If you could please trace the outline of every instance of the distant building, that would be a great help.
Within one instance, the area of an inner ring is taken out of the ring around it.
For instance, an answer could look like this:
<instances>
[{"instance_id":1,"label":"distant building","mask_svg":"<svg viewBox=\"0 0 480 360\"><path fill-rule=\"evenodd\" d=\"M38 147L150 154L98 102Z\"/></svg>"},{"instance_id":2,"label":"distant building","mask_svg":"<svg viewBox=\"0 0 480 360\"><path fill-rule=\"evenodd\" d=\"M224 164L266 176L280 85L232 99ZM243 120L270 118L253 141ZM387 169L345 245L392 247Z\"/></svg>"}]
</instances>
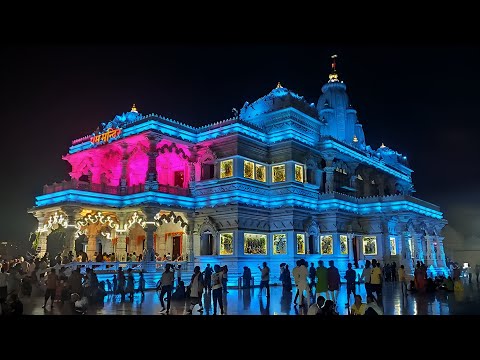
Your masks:
<instances>
[{"instance_id":1,"label":"distant building","mask_svg":"<svg viewBox=\"0 0 480 360\"><path fill-rule=\"evenodd\" d=\"M264 260L270 265L274 283L279 274L279 264L283 262L293 265L297 259L304 258L311 262L334 260L337 267L344 272L349 261L361 267L365 260L375 258L383 263L403 264L410 272L417 260L423 261L434 272L446 270L441 229L447 224L439 207L412 196L414 189L406 157L384 145L376 149L367 145L362 127L333 64L331 73L316 106L279 84L267 95L251 103L246 103L234 118L197 128L154 114L142 115L135 108L100 126L94 133L74 141L64 158L71 165L70 180L45 186L44 193L36 198L36 206L29 211L38 219L39 253L85 249L91 260L95 251L115 253L118 260L125 260L127 252L145 253L147 260L170 253L174 259L180 256L204 267L208 263L227 264L232 275L241 274L245 264L255 271ZM52 232L66 234L49 241Z\"/></svg>"}]
</instances>

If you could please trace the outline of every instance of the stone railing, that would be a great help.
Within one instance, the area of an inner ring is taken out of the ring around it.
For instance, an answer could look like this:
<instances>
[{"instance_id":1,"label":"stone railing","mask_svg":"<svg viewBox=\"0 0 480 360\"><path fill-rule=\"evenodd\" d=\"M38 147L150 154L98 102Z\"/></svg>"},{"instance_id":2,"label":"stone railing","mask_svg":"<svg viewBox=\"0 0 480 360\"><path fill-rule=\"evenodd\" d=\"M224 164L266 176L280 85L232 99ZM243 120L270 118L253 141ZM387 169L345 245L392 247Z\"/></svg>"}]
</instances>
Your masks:
<instances>
[{"instance_id":1,"label":"stone railing","mask_svg":"<svg viewBox=\"0 0 480 360\"><path fill-rule=\"evenodd\" d=\"M75 269L79 266L81 273L85 273L87 268L93 269L97 273L115 273L120 267L125 271L130 267L134 272L147 271L147 263L142 261L114 262L92 262L73 262L60 265L60 267ZM155 261L155 268L157 272L163 272L164 268L167 263L174 265L176 269L181 265L182 274L188 273L189 274L193 273L194 263L185 261Z\"/></svg>"},{"instance_id":2,"label":"stone railing","mask_svg":"<svg viewBox=\"0 0 480 360\"><path fill-rule=\"evenodd\" d=\"M114 195L127 195L145 192L145 188L144 184L140 184L124 188L124 190L119 186L113 186L102 184L91 183L74 179L68 181L65 180L59 183L54 183L50 185L45 185L43 189L43 194L49 194L67 190L79 190ZM182 188L177 186L173 186L158 184L157 192L172 194L172 195L189 196L190 192L188 188Z\"/></svg>"},{"instance_id":3,"label":"stone railing","mask_svg":"<svg viewBox=\"0 0 480 360\"><path fill-rule=\"evenodd\" d=\"M385 203L399 201L406 201L414 203L436 211L440 211L440 207L428 202L414 197L409 195L398 195L382 196L356 197L344 194L335 192L329 193L323 193L319 194L319 200L337 199L357 204L366 204L370 203L381 202Z\"/></svg>"}]
</instances>

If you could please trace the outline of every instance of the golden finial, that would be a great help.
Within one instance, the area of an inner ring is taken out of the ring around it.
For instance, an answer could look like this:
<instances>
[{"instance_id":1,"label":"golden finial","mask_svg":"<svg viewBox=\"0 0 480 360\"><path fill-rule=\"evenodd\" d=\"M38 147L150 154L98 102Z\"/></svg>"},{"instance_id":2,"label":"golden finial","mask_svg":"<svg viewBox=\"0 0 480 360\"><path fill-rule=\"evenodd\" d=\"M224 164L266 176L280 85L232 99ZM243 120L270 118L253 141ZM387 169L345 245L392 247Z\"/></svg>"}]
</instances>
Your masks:
<instances>
[{"instance_id":1,"label":"golden finial","mask_svg":"<svg viewBox=\"0 0 480 360\"><path fill-rule=\"evenodd\" d=\"M382 141L382 143L380 147L381 148L385 148L386 147Z\"/></svg>"},{"instance_id":2,"label":"golden finial","mask_svg":"<svg viewBox=\"0 0 480 360\"><path fill-rule=\"evenodd\" d=\"M138 112L134 103L133 105L130 112L133 112L138 113Z\"/></svg>"},{"instance_id":3,"label":"golden finial","mask_svg":"<svg viewBox=\"0 0 480 360\"><path fill-rule=\"evenodd\" d=\"M332 60L332 71L330 75L329 76L329 81L327 82L338 82L338 75L336 72L336 58L339 56L335 55L333 55L331 56Z\"/></svg>"},{"instance_id":4,"label":"golden finial","mask_svg":"<svg viewBox=\"0 0 480 360\"><path fill-rule=\"evenodd\" d=\"M276 88L278 89L279 88L283 88L283 87L280 82L278 82Z\"/></svg>"},{"instance_id":5,"label":"golden finial","mask_svg":"<svg viewBox=\"0 0 480 360\"><path fill-rule=\"evenodd\" d=\"M357 139L356 135L354 135L353 140L353 142L358 142L358 137Z\"/></svg>"}]
</instances>

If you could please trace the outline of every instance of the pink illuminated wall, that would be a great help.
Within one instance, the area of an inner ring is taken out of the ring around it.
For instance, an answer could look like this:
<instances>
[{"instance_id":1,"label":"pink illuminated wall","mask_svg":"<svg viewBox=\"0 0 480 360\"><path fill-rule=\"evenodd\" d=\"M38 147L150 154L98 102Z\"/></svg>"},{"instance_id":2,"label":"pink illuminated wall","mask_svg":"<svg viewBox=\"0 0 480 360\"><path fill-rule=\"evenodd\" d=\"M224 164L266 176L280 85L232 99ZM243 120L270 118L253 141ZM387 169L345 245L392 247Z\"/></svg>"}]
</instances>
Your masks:
<instances>
[{"instance_id":1,"label":"pink illuminated wall","mask_svg":"<svg viewBox=\"0 0 480 360\"><path fill-rule=\"evenodd\" d=\"M127 186L144 184L147 176L149 143L143 133L95 148L64 156L63 159L67 160L72 166L71 177L78 180L85 174L91 179L91 183L119 186L122 175L122 168L125 164ZM190 153L188 146L171 142L167 140L163 140L157 144L158 155L156 159L157 180L160 184L174 186L188 187L189 176L189 163Z\"/></svg>"},{"instance_id":2,"label":"pink illuminated wall","mask_svg":"<svg viewBox=\"0 0 480 360\"><path fill-rule=\"evenodd\" d=\"M190 152L187 146L179 144L173 143L170 141L162 140L157 146L158 155L156 159L157 178L159 183L163 185L178 186L185 188L188 187L189 173L189 162Z\"/></svg>"}]
</instances>

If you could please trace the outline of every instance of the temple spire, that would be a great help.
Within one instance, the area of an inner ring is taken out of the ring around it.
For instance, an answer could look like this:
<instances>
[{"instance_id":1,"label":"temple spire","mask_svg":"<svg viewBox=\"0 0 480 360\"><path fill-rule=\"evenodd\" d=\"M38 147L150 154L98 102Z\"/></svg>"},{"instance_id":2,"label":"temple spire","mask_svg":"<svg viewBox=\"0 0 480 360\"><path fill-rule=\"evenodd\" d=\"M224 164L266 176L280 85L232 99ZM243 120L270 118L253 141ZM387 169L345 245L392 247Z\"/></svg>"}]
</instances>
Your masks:
<instances>
[{"instance_id":1,"label":"temple spire","mask_svg":"<svg viewBox=\"0 0 480 360\"><path fill-rule=\"evenodd\" d=\"M134 103L133 105L130 112L133 112L138 113L138 112Z\"/></svg>"},{"instance_id":2,"label":"temple spire","mask_svg":"<svg viewBox=\"0 0 480 360\"><path fill-rule=\"evenodd\" d=\"M329 83L332 82L338 82L338 75L336 71L336 58L339 56L335 55L333 55L331 56L332 60L332 71L330 75L329 76Z\"/></svg>"},{"instance_id":3,"label":"temple spire","mask_svg":"<svg viewBox=\"0 0 480 360\"><path fill-rule=\"evenodd\" d=\"M276 88L278 89L279 88L283 88L283 87L280 82L278 82Z\"/></svg>"}]
</instances>

